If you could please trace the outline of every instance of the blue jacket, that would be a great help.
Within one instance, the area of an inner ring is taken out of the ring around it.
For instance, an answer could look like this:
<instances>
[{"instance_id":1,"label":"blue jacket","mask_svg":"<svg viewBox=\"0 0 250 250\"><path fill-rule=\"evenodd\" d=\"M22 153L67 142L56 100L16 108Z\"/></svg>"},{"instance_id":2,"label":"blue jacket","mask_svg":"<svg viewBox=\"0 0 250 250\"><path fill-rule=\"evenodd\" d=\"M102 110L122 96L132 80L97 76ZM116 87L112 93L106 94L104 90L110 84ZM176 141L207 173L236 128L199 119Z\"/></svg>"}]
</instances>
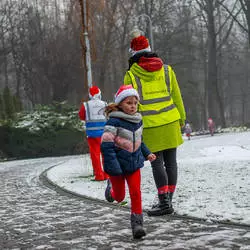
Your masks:
<instances>
[{"instance_id":1,"label":"blue jacket","mask_svg":"<svg viewBox=\"0 0 250 250\"><path fill-rule=\"evenodd\" d=\"M132 173L138 169L143 167L147 156L151 153L144 143L142 141L142 121L141 116L138 112L134 115L129 115L124 113L120 111L115 111L110 114L109 119L106 124L104 129L104 133L102 136L101 150L103 154L104 158L104 170L108 175L114 176L128 174Z\"/></svg>"}]
</instances>

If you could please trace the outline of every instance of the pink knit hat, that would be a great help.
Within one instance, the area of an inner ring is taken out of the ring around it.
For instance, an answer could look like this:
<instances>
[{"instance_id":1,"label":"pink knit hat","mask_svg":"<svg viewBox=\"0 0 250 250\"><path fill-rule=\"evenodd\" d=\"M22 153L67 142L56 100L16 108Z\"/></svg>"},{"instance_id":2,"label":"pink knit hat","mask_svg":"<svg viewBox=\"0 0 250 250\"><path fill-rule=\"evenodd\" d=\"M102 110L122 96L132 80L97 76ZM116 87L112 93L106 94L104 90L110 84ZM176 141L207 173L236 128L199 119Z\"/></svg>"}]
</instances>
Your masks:
<instances>
[{"instance_id":1,"label":"pink knit hat","mask_svg":"<svg viewBox=\"0 0 250 250\"><path fill-rule=\"evenodd\" d=\"M139 95L136 89L133 88L132 85L122 85L118 90L116 94L115 95L115 103L118 104L126 98L130 96L135 96L139 101Z\"/></svg>"}]
</instances>

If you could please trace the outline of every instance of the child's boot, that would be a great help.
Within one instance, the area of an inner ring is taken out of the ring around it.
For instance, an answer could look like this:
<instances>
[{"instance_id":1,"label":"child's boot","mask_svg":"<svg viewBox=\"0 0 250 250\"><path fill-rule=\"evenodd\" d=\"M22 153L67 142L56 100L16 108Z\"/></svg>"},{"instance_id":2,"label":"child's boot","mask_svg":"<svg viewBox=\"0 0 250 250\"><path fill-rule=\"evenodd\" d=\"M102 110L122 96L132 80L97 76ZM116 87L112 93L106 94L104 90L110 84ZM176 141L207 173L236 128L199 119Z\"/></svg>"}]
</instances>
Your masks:
<instances>
[{"instance_id":1,"label":"child's boot","mask_svg":"<svg viewBox=\"0 0 250 250\"><path fill-rule=\"evenodd\" d=\"M107 186L105 192L105 197L108 202L113 202L114 200L114 199L111 194L111 191L112 187L110 179L108 179L107 182Z\"/></svg>"},{"instance_id":2,"label":"child's boot","mask_svg":"<svg viewBox=\"0 0 250 250\"><path fill-rule=\"evenodd\" d=\"M143 215L141 214L133 214L135 213L131 214L131 225L133 237L135 239L139 239L146 235L146 233L144 229L143 228Z\"/></svg>"},{"instance_id":3,"label":"child's boot","mask_svg":"<svg viewBox=\"0 0 250 250\"><path fill-rule=\"evenodd\" d=\"M159 199L159 203L155 205L153 205L152 209L148 210L148 213L147 211L148 216L159 216L168 214L172 214L174 212L174 208L173 210L172 206L169 193L163 193L165 194L160 194L158 195Z\"/></svg>"}]
</instances>

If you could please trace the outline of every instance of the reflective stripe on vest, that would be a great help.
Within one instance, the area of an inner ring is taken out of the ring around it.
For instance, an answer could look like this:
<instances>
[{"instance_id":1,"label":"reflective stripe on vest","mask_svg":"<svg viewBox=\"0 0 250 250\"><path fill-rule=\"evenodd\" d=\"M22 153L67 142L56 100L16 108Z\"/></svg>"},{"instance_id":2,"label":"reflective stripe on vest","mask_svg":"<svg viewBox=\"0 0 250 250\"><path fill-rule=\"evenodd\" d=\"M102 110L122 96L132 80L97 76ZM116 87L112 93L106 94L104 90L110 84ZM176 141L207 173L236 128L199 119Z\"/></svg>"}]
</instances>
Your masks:
<instances>
[{"instance_id":1,"label":"reflective stripe on vest","mask_svg":"<svg viewBox=\"0 0 250 250\"><path fill-rule=\"evenodd\" d=\"M91 131L96 130L103 130L104 128L104 126L100 126L102 127L86 127L86 130L90 131L93 130Z\"/></svg>"},{"instance_id":2,"label":"reflective stripe on vest","mask_svg":"<svg viewBox=\"0 0 250 250\"><path fill-rule=\"evenodd\" d=\"M154 115L159 114L163 112L166 112L175 108L176 106L173 104L171 104L171 105L162 109L158 111L154 110L143 111L139 112L143 115L141 116Z\"/></svg>"},{"instance_id":3,"label":"reflective stripe on vest","mask_svg":"<svg viewBox=\"0 0 250 250\"><path fill-rule=\"evenodd\" d=\"M180 115L178 110L174 103L169 91L170 91L169 80L169 76L165 76L167 69L167 64L166 67L162 67L161 72L156 72L156 76L152 78L152 81L148 82L141 79L135 75L130 71L128 72L131 78L133 87L137 90L140 96L140 99L138 107L140 113L142 114L144 127L145 128L155 127L167 124L180 119ZM166 82L168 79L168 83Z\"/></svg>"},{"instance_id":4,"label":"reflective stripe on vest","mask_svg":"<svg viewBox=\"0 0 250 250\"><path fill-rule=\"evenodd\" d=\"M145 100L143 94L142 85L141 81L138 76L134 75L130 70L129 73L133 83L133 78L137 86L137 90L139 94L140 98L140 104L142 105L146 105L150 106L150 104L154 104L158 103L158 104L166 102L172 101L172 99L169 93L169 91L167 96L156 98L152 98ZM139 110L139 112L144 116L149 115L153 115L163 113L161 112L166 112L175 108L177 108L176 107L173 103L168 106L161 109L157 111L158 110L150 110L150 108L147 108L149 109L145 111ZM170 88L166 82L166 85L165 85L168 91L170 90ZM164 66L164 72L167 73L167 68L165 68ZM169 79L168 75L166 78L167 79ZM165 66L167 67L167 65Z\"/></svg>"},{"instance_id":5,"label":"reflective stripe on vest","mask_svg":"<svg viewBox=\"0 0 250 250\"><path fill-rule=\"evenodd\" d=\"M86 106L87 118L90 119L90 110L88 102L86 102Z\"/></svg>"},{"instance_id":6,"label":"reflective stripe on vest","mask_svg":"<svg viewBox=\"0 0 250 250\"><path fill-rule=\"evenodd\" d=\"M136 76L134 76L136 83L138 87L138 88L137 92L138 90L139 95L141 98L140 103L143 105L151 104L156 103L162 102L169 101L171 100L171 96L170 95L168 96L163 97L159 98L157 98L146 100L143 99L142 89L142 85L140 79Z\"/></svg>"},{"instance_id":7,"label":"reflective stripe on vest","mask_svg":"<svg viewBox=\"0 0 250 250\"><path fill-rule=\"evenodd\" d=\"M103 130L106 123L106 120L97 120L93 121L94 120L86 122L86 130Z\"/></svg>"},{"instance_id":8,"label":"reflective stripe on vest","mask_svg":"<svg viewBox=\"0 0 250 250\"><path fill-rule=\"evenodd\" d=\"M168 65L164 64L165 78L166 83L169 94L171 93L170 84L170 82L168 70Z\"/></svg>"}]
</instances>

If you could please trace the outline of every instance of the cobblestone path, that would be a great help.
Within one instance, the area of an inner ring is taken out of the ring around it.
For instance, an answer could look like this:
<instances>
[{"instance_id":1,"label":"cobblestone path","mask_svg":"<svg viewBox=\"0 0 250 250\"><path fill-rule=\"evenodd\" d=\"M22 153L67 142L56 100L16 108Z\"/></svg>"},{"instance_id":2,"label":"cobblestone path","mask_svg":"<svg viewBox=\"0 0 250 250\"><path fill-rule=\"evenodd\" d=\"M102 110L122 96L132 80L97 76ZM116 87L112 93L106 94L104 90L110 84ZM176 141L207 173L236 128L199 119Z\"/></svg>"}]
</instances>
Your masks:
<instances>
[{"instance_id":1,"label":"cobblestone path","mask_svg":"<svg viewBox=\"0 0 250 250\"><path fill-rule=\"evenodd\" d=\"M39 178L40 173L51 166L62 161L60 158L43 158L45 159L15 161L0 163L0 180L1 184L0 195L0 249L117 249L141 249L145 250L164 249L203 249L250 249L250 235L249 228L245 227L241 228L218 224L209 224L191 220L186 220L169 217L164 217L150 218L145 215L145 227L147 231L147 236L142 240L136 241L132 239L129 219L130 215L128 210L123 208L111 206L108 204L77 198L61 194L49 188L42 183Z\"/></svg>"}]
</instances>

